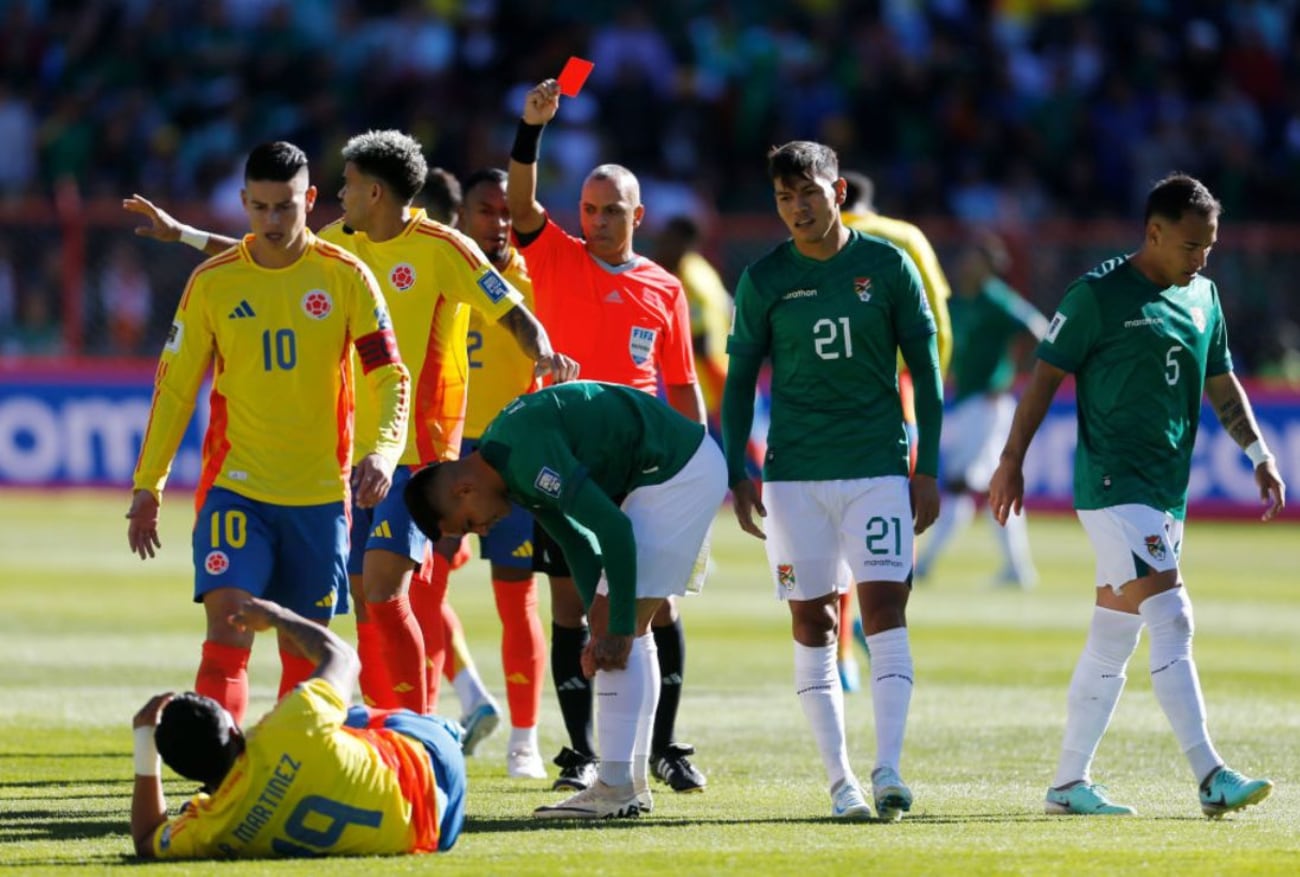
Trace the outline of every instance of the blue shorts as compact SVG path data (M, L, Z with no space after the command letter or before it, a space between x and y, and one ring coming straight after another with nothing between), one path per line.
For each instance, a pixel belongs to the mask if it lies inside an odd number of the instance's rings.
M395 469L390 490L383 501L373 508L361 508L354 503L351 510L352 517L350 549L347 568L350 575L362 574L365 552L374 549L381 549L409 558L417 565L423 561L427 539L411 519L403 499L404 489L412 474L410 466L400 465Z
M438 850L445 852L453 847L464 825L467 780L465 763L461 748L459 727L448 720L438 716L420 715L408 710L394 710L383 717L382 726L418 741L426 748L438 788L446 795L446 802L440 815ZM350 727L363 728L373 727L371 710L363 706L356 706L349 709L345 724Z
M531 570L533 566L533 517L522 506L512 503L510 514L492 526L487 535L479 537L480 558L500 566L526 570ZM466 439L462 442L461 459L465 458L477 448L478 440Z
M205 593L218 588L238 588L280 604L305 617L318 620L331 618L348 586L346 566L348 529L346 511L342 501L319 505L299 506L278 505L251 499L216 486L209 491L197 516L192 540L195 571L195 602L201 602Z

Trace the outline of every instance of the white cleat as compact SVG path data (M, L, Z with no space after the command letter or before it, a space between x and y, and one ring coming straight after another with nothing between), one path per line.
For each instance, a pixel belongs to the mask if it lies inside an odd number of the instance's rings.
M913 800L912 794L895 769L888 767L881 767L872 772L873 791L877 812L881 821L896 822L902 818L903 813L910 810Z
M509 778L530 779L547 779L547 773L543 761L537 750L530 747L522 747L508 751L506 756L507 774Z
M556 804L539 807L533 811L533 817L540 819L573 819L592 820L634 817L639 816L638 796L632 783L611 787L598 779L591 786Z
M872 811L858 782L852 776L841 780L831 789L832 805L832 816L839 819L854 820L868 820L872 818Z

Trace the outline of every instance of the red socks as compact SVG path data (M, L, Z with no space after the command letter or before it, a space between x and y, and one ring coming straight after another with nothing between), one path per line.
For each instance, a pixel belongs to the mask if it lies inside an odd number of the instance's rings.
M242 726L248 703L249 693L247 666L251 650L205 640L202 649L202 659L196 676L195 687L196 693L212 698L222 705L233 717L237 725Z
M398 704L388 672L382 636L376 621L357 621L358 653L361 665L360 674L360 686L363 698L367 706L378 709L389 710L398 708Z
M279 652L282 667L282 671L277 701L283 697L299 684L310 678L316 669L316 664L308 658L290 653L281 648Z
M427 560L413 577L409 595L409 604L422 635L426 670L426 703L429 711L434 711L437 704L441 677L446 656L446 642L442 617L442 607L445 601L450 566L446 558L433 551L431 560Z
M524 581L493 581L494 596L503 627L501 654L512 727L529 728L538 725L543 681L547 663L547 650L544 631L538 612L538 601L535 577Z
M413 613L409 597L403 594L383 602L367 602L367 609L371 622L379 636L391 691L399 706L423 715L427 710L426 655L421 626Z

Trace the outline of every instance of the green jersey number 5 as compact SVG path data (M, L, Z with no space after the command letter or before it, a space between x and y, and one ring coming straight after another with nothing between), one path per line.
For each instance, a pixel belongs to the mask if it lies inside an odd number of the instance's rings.
M828 360L853 357L849 317L845 316L834 320L827 318L819 319L813 326L814 349L820 358Z
M1180 376L1180 368L1177 360L1174 355L1181 350L1181 345L1175 345L1167 351L1165 363L1166 367L1165 379L1170 386L1177 384Z

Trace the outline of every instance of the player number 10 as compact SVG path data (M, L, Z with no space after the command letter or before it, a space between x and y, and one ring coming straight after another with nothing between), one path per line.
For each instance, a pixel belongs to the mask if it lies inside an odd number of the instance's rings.
M224 535L224 545L235 549L242 548L246 542L247 528L247 518L243 511L236 510L229 510L223 513L219 511L212 513L210 523L211 546L218 549L223 543L222 536Z
M262 347L265 371L272 371L276 366L281 370L292 370L296 364L296 339L292 329L281 329L274 332L267 330L262 333Z

